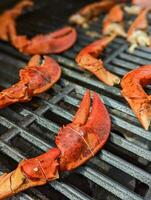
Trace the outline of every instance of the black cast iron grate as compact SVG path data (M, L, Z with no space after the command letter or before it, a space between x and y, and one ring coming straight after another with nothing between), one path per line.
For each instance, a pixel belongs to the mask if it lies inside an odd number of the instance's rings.
M151 129L147 132L142 128L129 107L121 96L119 87L109 87L98 81L95 77L79 68L74 61L75 54L84 46L95 39L87 35L86 31L78 27L78 40L75 46L68 51L60 55L52 55L61 64L63 73L60 81L50 91L34 98L30 103L17 104L4 109L0 110L0 173L12 170L16 167L17 163L22 159L35 156L54 146L54 138L60 126L69 122L74 114L86 88L89 88L98 92L108 108L112 118L112 131L109 140L103 149L85 165L72 172L63 173L60 179L49 183L45 186L34 188L26 191L9 199L56 199L89 200L87 199L106 200L116 200L120 199L127 200L151 200L151 134ZM128 53L128 44L122 39L117 37L108 47L103 55L103 58L107 68L120 76L140 65L146 64L151 62L151 50L147 48L138 48L133 55ZM8 44L4 42L0 42L0 84L2 89L8 87L17 80L17 73L20 67L30 58L21 54ZM30 35L42 31L46 32L52 30L55 25L49 26L49 19L42 15L44 19L40 21L41 16L39 15L45 7L38 8L38 1L35 6L35 10L30 10L30 13L25 13L28 17L19 22L19 30ZM96 31L99 35L100 22L95 22L91 24L89 31ZM33 21L33 16L39 16L36 21ZM47 17L50 12L45 13ZM56 19L55 24L60 20Z

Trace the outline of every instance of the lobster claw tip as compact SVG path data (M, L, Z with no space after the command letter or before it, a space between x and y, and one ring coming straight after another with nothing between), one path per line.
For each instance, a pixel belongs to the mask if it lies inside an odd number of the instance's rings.
M52 87L59 79L61 75L61 68L59 64L52 58L48 56L44 56L44 60L43 58L42 60L40 55L36 55L32 57L28 63L28 64L24 69L20 70L20 77L22 81L27 82L29 86L31 91L32 91L34 96L40 94L40 93L45 91Z
M88 89L85 93L85 94L81 102L78 110L72 122L72 123L76 124L80 126L80 125L84 125L87 120L89 114L90 104L90 92Z
M111 126L111 121L107 110L105 106L101 100L100 99L100 98L97 93L94 93L93 95L93 99L92 110L90 114L89 115L88 122L87 120L86 126L89 127L93 128L93 129L97 130L98 135L100 132L101 134L101 130L106 130L104 131L105 133L108 132L109 134Z
M121 83L122 90L121 93L122 95L126 100L129 104L136 116L141 123L145 130L148 130L151 122L151 96L146 93L143 88L146 87L144 86L151 83L151 65L145 65L147 66L142 66L133 70L129 72L122 78Z
M41 55L33 55L35 56L31 56L33 57L29 60L28 65L29 66L35 66L40 64L41 57L39 56Z

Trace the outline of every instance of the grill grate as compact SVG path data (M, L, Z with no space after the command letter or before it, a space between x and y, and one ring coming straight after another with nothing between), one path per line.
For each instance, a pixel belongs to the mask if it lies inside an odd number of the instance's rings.
M85 165L72 172L63 173L59 180L51 182L45 186L30 189L9 199L41 199L45 200L53 198L54 199L90 200L94 199L115 200L121 199L126 200L149 200L151 196L151 177L150 173L151 167L151 136L150 138L151 127L148 132L141 128L140 124L121 96L119 87L109 87L100 82L92 75L78 68L74 61L74 57L80 49L94 39L87 35L86 30L78 29L79 36L78 41L74 47L68 51L60 55L52 55L61 64L63 72L61 80L49 91L34 98L31 102L27 103L13 105L0 111L0 172L13 170L19 161L28 157L36 156L54 146L54 139L59 127L71 121L84 92L87 87L101 94L101 97L108 108L112 118L112 130L110 138L102 151L101 151ZM138 65L147 64L151 62L151 50L147 48L138 48L133 55L129 54L127 50L128 46L123 39L117 37L108 47L105 51L104 55L102 56L107 67L111 71L121 76ZM17 72L20 66L24 65L30 57L21 54L8 44L4 42L0 42L0 84L2 88L8 87L17 80ZM46 26L39 22L33 27L34 20L30 22L28 32L33 34L39 32L43 26L44 31L52 30L48 25L49 22L46 19ZM95 31L99 33L100 23L94 22L90 27L90 31ZM26 29L22 24L22 32ZM30 16L32 20L32 10ZM6 71L3 66L7 67Z

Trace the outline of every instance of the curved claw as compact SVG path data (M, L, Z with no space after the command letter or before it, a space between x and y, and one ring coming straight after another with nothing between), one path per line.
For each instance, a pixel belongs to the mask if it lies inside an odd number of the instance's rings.
M79 109L76 115L76 119L77 119L79 115L80 123L76 124L75 118L71 124L69 124L61 129L60 130L57 137L56 138L56 144L58 148L59 148L61 152L60 161L60 170L64 171L65 170L71 170L79 166L89 159L90 158L99 150L100 150L108 138L110 131L111 123L109 115L105 107L99 98L97 94L94 93L93 103L92 107L92 111L88 113L87 110L89 106L88 105L90 100L89 91L87 91L83 99ZM84 115L84 111L86 110L85 117ZM85 100L87 102L84 104ZM85 98L89 98L88 100ZM83 118L84 120L81 119Z
M26 36L20 36L16 35L16 36L12 38L12 44L22 52L26 54L31 54L29 55L36 54L41 54L56 53L60 53L66 50L72 46L75 42L77 38L77 34L75 29L71 27L67 27L60 29L52 33L49 33L45 35L41 34L34 37L30 40L28 40Z
M141 123L143 127L147 130L148 130L151 120L151 100L150 96L147 95L143 89L144 86L148 84L151 84L151 65L147 65L133 70L124 76L121 82L122 91L121 92L125 99L127 100L135 114Z
M81 102L78 110L75 116L76 117L74 117L72 122L77 125L80 126L85 124L87 120L89 114L90 106L90 92L88 89L85 93L85 94Z
M147 15L150 10L150 8L145 8L147 9L142 10L138 16L134 21L129 28L127 35L128 35L127 40L130 42L131 46L129 50L132 52L135 50L133 49L139 45L142 46L150 46L150 37L147 35L146 30L148 26Z
M11 9L10 9L6 11L1 15L0 16L0 39L8 41L11 35L12 37L15 33L14 26L15 28L15 20L22 12L24 8L25 10L25 8L33 5L33 2L30 0L24 0L20 2Z
M103 22L103 29L102 31L104 35L114 35L119 36L126 37L126 33L124 29L123 24L124 14L122 9L122 5L118 4L120 5L115 5L109 12L105 18Z
M14 103L19 102L25 102L31 100L32 97L41 93L47 90L55 84L60 77L61 73L61 69L59 65L56 62L56 61L49 57L44 57L44 62L40 66L40 56L37 55L33 57L25 68L20 70L20 81L9 88L4 90L0 92L0 108L2 108Z
M53 59L49 57L45 56L44 57L43 63L40 65L39 64L40 60L41 60L39 55L33 57L25 69L21 69L20 71L20 75L21 81L23 81L27 85L28 83L28 88L30 92L33 96L36 95L37 95L47 90L51 87L57 82L61 75L61 69L58 63Z
M88 5L87 5L84 7L79 11L70 17L69 21L72 23L80 25L84 27L88 27L87 26L88 21L97 16L103 11L104 13L104 11L108 11L115 3L114 1L110 0L103 0L103 1L92 3Z
M76 58L76 62L77 62L79 66L91 72L95 75L102 81L108 85L112 86L115 84L119 84L120 80L119 77L111 73L104 68L103 62L99 59L97 59L106 46L114 39L114 36L109 36L111 37L105 37L90 44L80 51Z

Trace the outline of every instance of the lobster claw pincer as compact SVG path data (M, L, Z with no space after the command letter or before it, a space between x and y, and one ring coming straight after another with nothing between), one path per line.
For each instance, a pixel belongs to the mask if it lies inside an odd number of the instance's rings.
M75 42L77 38L77 34L75 29L71 27L65 27L54 32L46 34L41 34L34 37L30 40L25 36L23 36L17 35L12 38L11 37L12 43L12 44L22 52L28 54L32 55L33 54L41 54L56 53L60 53L66 50L72 46Z
M25 68L20 70L20 78L22 82L26 83L27 86L28 84L28 90L31 95L32 93L32 96L37 95L47 90L53 86L61 76L61 69L58 63L53 59L50 57L46 56L45 55L43 60L40 59L42 58L38 55L36 55L32 57L28 64Z
M35 96L47 90L53 86L59 79L61 75L61 69L58 63L50 57L44 56L44 59L41 65L41 59L39 55L34 55L31 59L28 64L24 68L20 70L19 75L20 79L17 83L6 89L0 92L0 108L3 108L11 104L19 102L26 102L31 100L33 96Z
M123 96L127 101L144 128L147 130L148 130L151 122L151 95L148 95L144 90L145 85L151 84L151 65L147 65L135 69L126 74L122 79L121 84L122 90L121 92Z
M102 52L105 48L115 37L115 35L110 35L112 36L107 36L93 42L87 46L82 49L78 54L76 58L76 61L80 67L85 69L89 71L95 75L98 79L110 86L112 86L116 84L119 84L120 80L120 79L117 75L113 74L106 69L101 59L99 59L99 57Z
M101 101L99 97L95 92L93 96L92 110L90 112L90 91L88 90L85 94L78 110L72 122L66 126L60 129L60 130L57 137L56 138L56 144L60 151L61 151L60 160L60 170L64 171L65 170L71 170L79 166L89 159L94 156L95 153L97 153L105 143L108 138L110 131L111 123L109 115L107 110L104 105Z

